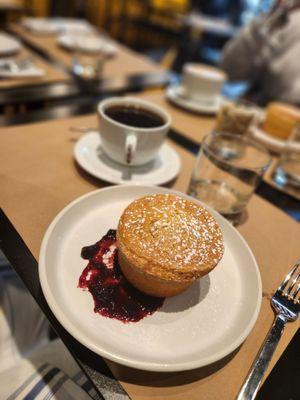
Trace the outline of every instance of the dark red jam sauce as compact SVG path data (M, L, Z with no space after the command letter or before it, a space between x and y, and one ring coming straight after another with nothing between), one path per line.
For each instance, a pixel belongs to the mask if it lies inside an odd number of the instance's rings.
M106 317L118 319L123 322L136 322L148 315L152 314L163 305L164 298L158 298L147 295L134 288L125 278L121 271L118 261L116 243L116 230L109 230L105 236L98 242L90 246L83 247L81 253L82 258L90 261L82 273L79 279L79 287L88 291L92 294L94 301L94 312Z

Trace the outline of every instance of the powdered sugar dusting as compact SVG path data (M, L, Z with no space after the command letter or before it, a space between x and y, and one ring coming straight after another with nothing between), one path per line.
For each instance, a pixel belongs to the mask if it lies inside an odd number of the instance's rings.
M203 266L215 265L220 259L223 253L224 249L221 231L216 221L204 207L178 196L166 194L164 195L159 194L145 197L134 202L127 208L122 217L119 228L120 233L125 239L127 244L134 253L147 259L155 257L163 265L166 270L169 267L178 269L178 271L187 269L194 270Z

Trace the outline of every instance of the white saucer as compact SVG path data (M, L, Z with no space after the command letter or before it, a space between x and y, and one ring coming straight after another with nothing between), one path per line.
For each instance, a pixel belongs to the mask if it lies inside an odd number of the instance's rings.
M214 103L207 103L196 101L186 97L184 94L183 86L179 85L169 86L166 90L166 95L167 99L174 103L176 105L185 109L189 111L206 114L211 114L213 115L217 113L220 107L223 103L225 101L223 96L219 95Z
M270 150L274 152L278 153L282 152L285 146L285 141L279 138L274 137L270 135L259 127L253 126L250 131L253 138L263 145L267 147Z
M92 131L81 137L76 144L74 150L74 156L78 164L87 172L99 179L115 184L138 184L161 185L170 181L176 177L180 171L181 163L180 157L175 150L166 143L163 144L156 158L152 161L142 166L134 167L127 167L117 163L106 156L101 148L101 140L98 132Z
M58 38L58 43L63 47L68 50L73 50L77 47L81 47L79 49L88 51L92 53L96 53L100 51L109 57L116 55L117 51L117 46L111 42L111 40L100 37L90 38L88 42L84 35L81 39L77 37L71 32L62 34Z
M6 56L14 54L20 51L22 47L21 43L16 39L4 33L0 33L0 56Z
M51 17L50 18L28 17L22 21L23 25L32 32L38 34L52 35L61 32L75 31L78 32L93 32L94 30L91 24L86 21L79 19L75 18L71 18Z
M259 127L253 126L251 129L251 133L252 137L270 150L276 153L280 153L284 151L285 147L286 147L287 141L283 139L269 135L269 134ZM289 149L299 152L300 150L300 145L298 144L289 143Z
M132 201L143 196L156 193L175 193L180 196L188 197L182 193L159 187L121 185L95 191L77 199L63 209L56 217L47 230L42 242L39 261L39 275L42 289L50 308L59 321L69 333L84 345L96 353L106 358L128 366L153 371L177 371L197 368L220 360L240 346L249 334L255 323L260 309L262 294L261 280L258 265L249 247L241 235L228 221L213 210L208 208L218 222L223 233L225 253L218 266L208 275L197 281L187 290L179 295L166 299L160 310L136 323L124 323L115 319L106 318L93 312L94 302L89 292L78 289L78 280L87 262L80 257L82 247L96 242L110 229L116 229L121 214ZM198 204L197 200L188 198Z

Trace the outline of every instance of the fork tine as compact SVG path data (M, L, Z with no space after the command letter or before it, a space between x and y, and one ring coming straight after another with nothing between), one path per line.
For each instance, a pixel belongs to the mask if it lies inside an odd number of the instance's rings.
M300 299L297 299L297 297L300 291L300 285L298 282L298 286L296 290L293 294L292 298L294 302L299 302L300 300Z
M300 277L300 271L298 274L293 280L291 284L286 293L286 294L288 297L292 297L291 294L292 293L294 288L295 288Z
M300 259L299 259L291 270L286 276L284 280L280 286L279 285L278 291L279 289L282 293L283 292L288 283L295 272L300 264Z

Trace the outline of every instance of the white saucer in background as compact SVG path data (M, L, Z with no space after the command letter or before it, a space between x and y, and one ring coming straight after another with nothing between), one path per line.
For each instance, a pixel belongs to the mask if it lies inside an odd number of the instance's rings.
M241 235L228 221L213 210L207 207L217 220L223 233L225 253L218 266L208 275L197 281L188 289L179 295L166 299L160 310L136 323L126 323L94 313L94 303L91 294L78 288L78 280L87 262L80 257L81 247L97 242L109 229L116 229L120 217L125 208L134 200L143 196L158 193L174 193L200 203L184 194L160 187L124 185L111 187L91 192L77 199L63 209L56 217L47 230L42 242L39 260L39 275L42 288L48 304L55 316L68 332L84 345L99 355L124 365L150 371L181 371L200 367L217 361L234 351L246 338L255 324L260 308L262 296L262 289L259 269L254 256L246 242Z
M285 146L285 140L269 135L269 134L260 128L256 126L254 126L250 128L250 130L251 136L258 142L266 147L270 150L277 153L281 153L283 150Z
M6 56L14 54L20 51L22 47L21 43L16 39L4 33L0 33L0 56Z
M59 28L56 24L55 19L47 18L43 18L27 17L29 18L25 18L22 22L24 26L29 30L37 34L46 34L44 35L51 34L55 34L58 32Z
M266 147L271 151L276 152L274 153L279 153L283 152L287 143L287 141L283 139L269 135L269 134L259 127L253 126L250 131L253 138ZM289 149L294 150L298 152L300 151L300 144L294 143L296 144L290 143L289 144Z
M76 18L71 18L53 17L47 18L31 17L27 17L21 22L25 27L34 33L38 34L51 35L56 34L60 32L72 31L81 32L93 32L94 30L92 25L86 21Z
M75 161L87 172L97 178L115 184L138 184L161 185L170 181L178 175L181 165L181 161L176 151L166 143L163 144L156 157L153 161L144 165L135 167L129 167L116 163L104 154L101 148L101 140L98 132L92 131L82 136L75 145L74 152Z
M217 113L221 105L224 103L225 99L222 95L219 95L214 103L208 103L196 101L192 99L186 97L184 93L184 89L182 85L175 85L169 86L166 90L166 95L167 99L174 103L176 105L189 111L200 113L213 115Z
M58 37L58 44L68 50L73 50L77 47L80 47L80 49L88 51L92 53L100 52L104 53L108 56L113 57L117 52L117 46L110 41L112 40L101 37L85 38L84 35L81 37L71 32L66 32Z

